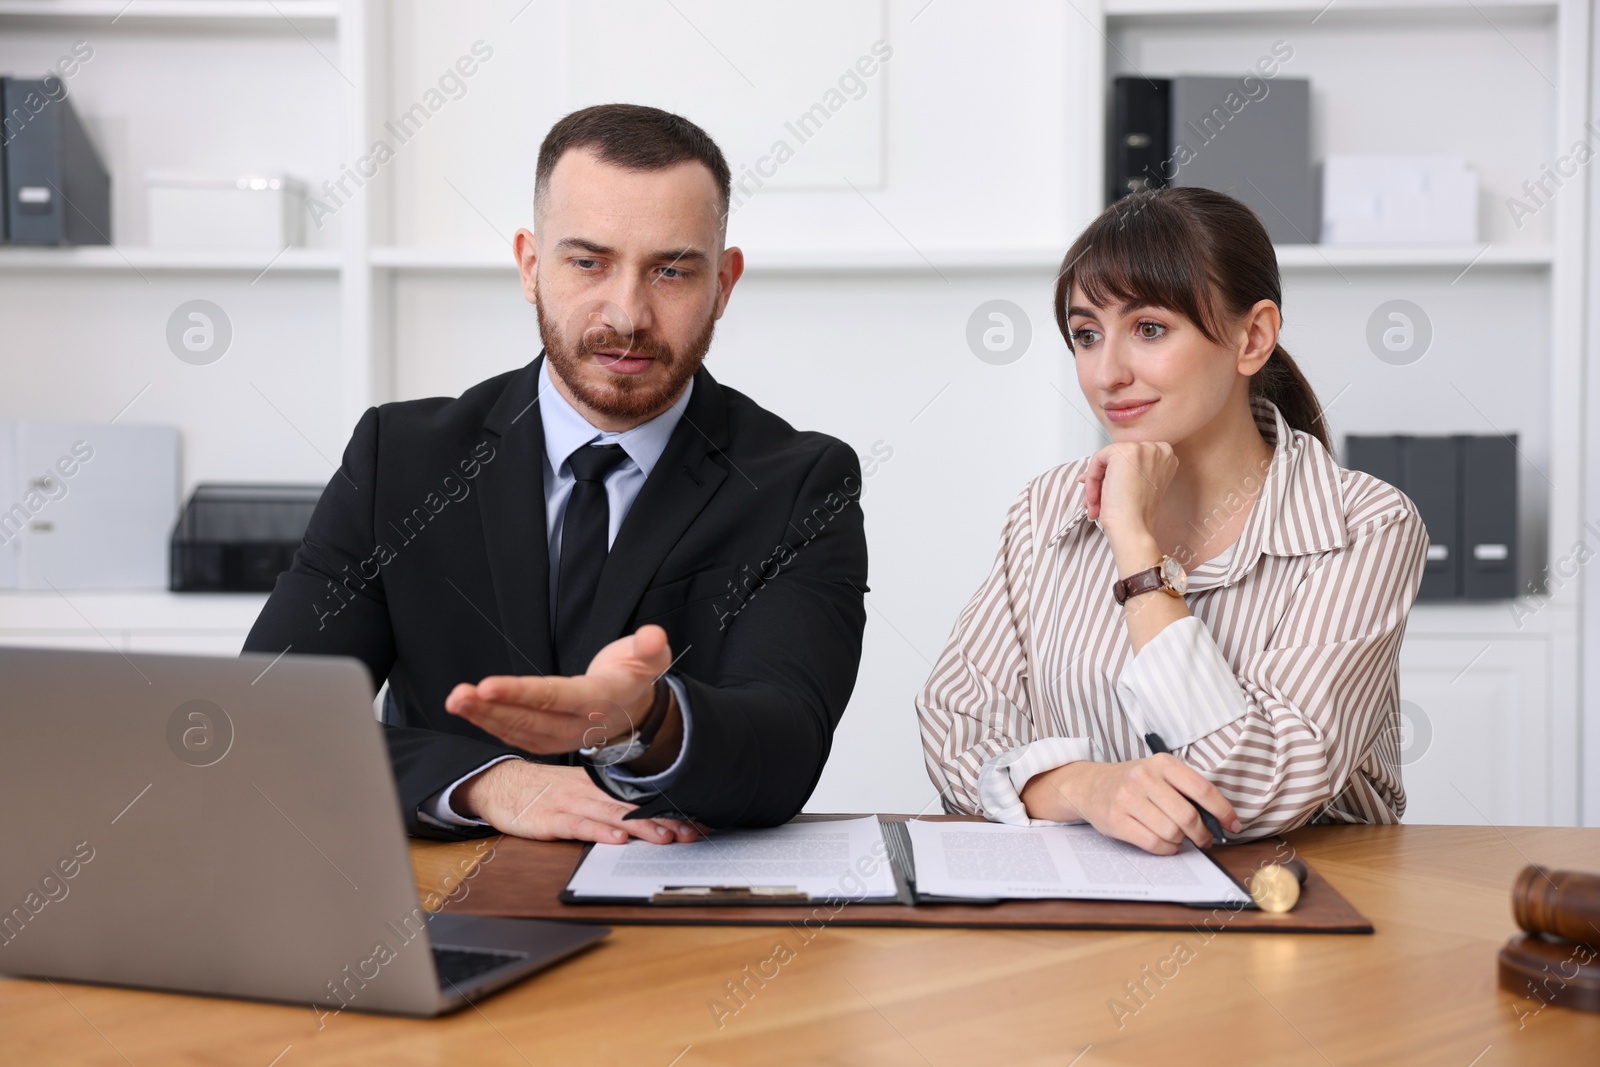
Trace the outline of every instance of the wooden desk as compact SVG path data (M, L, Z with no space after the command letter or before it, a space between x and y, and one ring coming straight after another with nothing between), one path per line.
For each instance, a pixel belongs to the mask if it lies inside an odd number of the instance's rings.
M320 1026L312 1010L56 983L0 981L0 1062L4 1064L233 1064L281 1067L321 1064L630 1064L642 1067L826 1064L907 1065L1305 1064L1572 1065L1600 1060L1600 1017L1540 1006L1496 988L1495 953L1512 931L1508 888L1523 864L1600 869L1600 829L1407 827L1309 828L1289 838L1378 927L1375 935L1175 934L1144 932L825 929L810 941L785 928L619 927L599 948L452 1017L424 1022L343 1013ZM448 892L479 847L416 843L413 854L421 892ZM1148 989L1135 1000L1128 983Z

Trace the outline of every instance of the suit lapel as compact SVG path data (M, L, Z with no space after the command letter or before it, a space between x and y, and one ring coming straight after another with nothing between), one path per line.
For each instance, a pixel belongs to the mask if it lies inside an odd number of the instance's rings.
M705 369L698 370L689 404L658 461L633 502L607 557L580 650L584 663L606 644L618 638L650 581L665 558L726 479L727 471L711 459L727 445L725 406L719 386Z
M549 560L543 479L544 443L537 389L543 355L514 376L484 422L497 455L480 469L479 506L492 581L492 601L473 604L486 616L498 615L497 626L505 642L513 673L550 673L554 666L549 619Z

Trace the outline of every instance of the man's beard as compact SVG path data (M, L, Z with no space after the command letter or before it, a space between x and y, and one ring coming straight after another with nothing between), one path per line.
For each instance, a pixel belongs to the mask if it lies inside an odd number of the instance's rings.
M606 327L590 328L571 346L547 318L541 301L535 304L540 335L552 370L582 404L602 415L615 419L646 419L667 410L699 368L711 344L716 318L709 316L701 333L680 352L654 336L637 334L627 338ZM592 363L595 351L618 347L649 358L666 373L656 384L647 384L630 375L612 374L603 386L596 386L584 377L584 365Z

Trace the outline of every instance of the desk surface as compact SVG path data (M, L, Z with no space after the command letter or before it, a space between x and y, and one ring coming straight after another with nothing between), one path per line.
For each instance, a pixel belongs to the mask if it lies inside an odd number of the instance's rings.
M319 1023L312 1010L45 982L0 981L0 1064L238 1064L279 1067L319 1064L627 1064L662 1067L834 1064L886 1065L1235 1063L1248 1064L1439 1064L1451 1067L1592 1062L1600 1043L1600 1016L1546 1007L1497 989L1495 953L1512 932L1508 889L1523 864L1600 869L1600 829L1401 826L1306 829L1289 840L1377 926L1375 935L1184 934L1141 932L825 928L817 933L770 927L619 927L598 948L452 1017L422 1022L345 1013ZM421 893L448 893L482 846L416 843L412 852Z

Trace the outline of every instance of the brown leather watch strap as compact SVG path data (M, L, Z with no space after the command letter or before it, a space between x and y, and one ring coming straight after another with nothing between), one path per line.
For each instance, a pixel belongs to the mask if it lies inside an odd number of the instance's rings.
M652 743L661 726L665 722L672 698L672 691L664 675L655 679L653 702L638 727L635 735L642 744L647 747Z
M1122 605L1129 599L1147 592L1157 591L1163 588L1162 570L1159 565L1136 573L1115 583L1113 587L1113 595L1117 605Z

